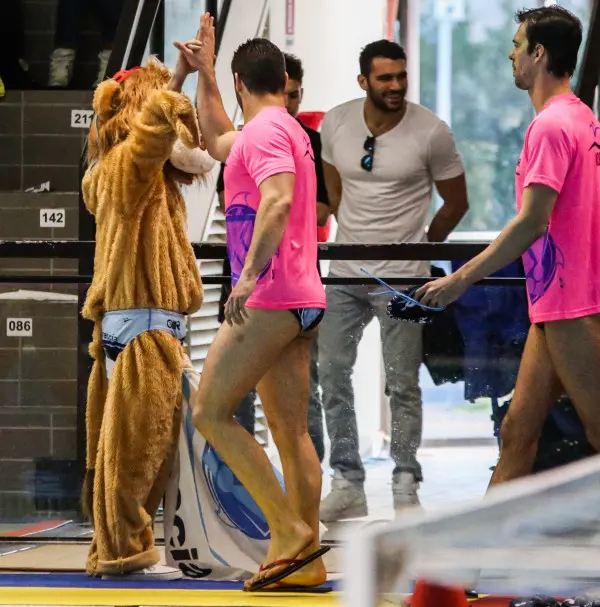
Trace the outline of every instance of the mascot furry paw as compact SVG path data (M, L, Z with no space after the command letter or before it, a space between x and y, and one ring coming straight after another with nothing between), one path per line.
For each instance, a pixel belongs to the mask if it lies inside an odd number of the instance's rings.
M181 576L180 571L159 565L159 555L154 542L153 519L165 490L178 439L186 316L200 308L202 301L202 286L193 251L186 234L186 209L178 185L191 183L211 170L213 161L200 147L200 136L195 108L187 97L171 88L172 73L153 57L145 67L122 72L98 86L94 98L95 115L88 141L89 168L82 183L86 208L95 216L97 229L94 276L83 311L84 317L95 322L94 339L89 349L94 362L88 388L87 419L87 468L83 494L84 506L94 525L94 536L86 567L89 575L108 577L128 575L128 579L173 579Z

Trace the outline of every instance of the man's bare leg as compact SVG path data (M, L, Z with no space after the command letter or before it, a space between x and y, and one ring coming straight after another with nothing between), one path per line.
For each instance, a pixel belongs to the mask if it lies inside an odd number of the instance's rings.
M282 463L287 495L294 510L313 529L314 539L312 543L300 557L306 556L319 548L319 506L321 491L322 473L313 442L308 432L308 410L310 386L310 376L309 372L312 341L312 336L298 336L283 351L275 364L258 384L258 389L271 432L280 455ZM322 559L318 559L287 578L284 583L298 585L318 585L326 582L327 574ZM266 560L271 560L277 555L269 554Z
M554 369L544 330L535 325L531 325L520 366L514 394L510 406L503 423L501 432L502 440L501 453L490 482L490 486L531 474L537 451L539 438L544 424L552 407L564 391Z
M555 368L584 426L589 443L595 450L600 452L600 314L576 319L557 321L546 323L545 329L548 346Z
M268 562L295 558L315 541L314 532L295 511L279 484L264 449L234 419L234 413L240 401L278 361L287 347L298 336L298 322L289 311L246 308L247 316L243 325L222 324L209 351L203 370L198 392L193 403L194 425L217 451L258 504L265 516L271 533ZM278 572L277 567L268 573Z

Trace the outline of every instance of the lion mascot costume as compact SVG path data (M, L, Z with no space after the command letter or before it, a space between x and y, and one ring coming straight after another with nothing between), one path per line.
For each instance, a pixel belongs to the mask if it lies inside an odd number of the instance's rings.
M94 361L88 388L87 415L87 461L83 495L84 509L94 525L94 535L86 566L88 575L112 579L178 579L181 571L161 565L154 538L153 520L164 494L178 440L182 394L182 370L189 361L185 352L186 316L198 310L202 303L203 289L195 257L186 232L186 206L179 187L209 173L214 161L201 148L196 110L188 97L168 86L174 74L153 57L145 66L119 73L96 88L93 104L95 115L88 140L89 167L83 179L83 194L86 207L95 218L97 227L94 276L81 314L95 323L90 353Z

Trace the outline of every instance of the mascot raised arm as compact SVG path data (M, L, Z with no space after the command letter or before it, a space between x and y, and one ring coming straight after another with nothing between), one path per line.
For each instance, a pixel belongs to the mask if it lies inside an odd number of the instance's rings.
M94 362L88 388L87 417L87 467L83 495L84 507L94 526L94 536L86 566L88 574L105 578L165 580L178 579L183 574L177 569L161 565L153 531L153 519L163 497L179 435L183 368L188 360L185 352L186 316L201 308L203 291L195 257L186 232L186 206L179 186L203 177L211 170L213 161L201 147L196 111L190 99L181 92L184 79L193 71L181 57L173 73L152 57L144 67L120 72L96 88L93 105L95 115L88 139L89 167L82 182L85 207L94 215L97 227L94 276L81 314L95 323L93 341L89 349Z

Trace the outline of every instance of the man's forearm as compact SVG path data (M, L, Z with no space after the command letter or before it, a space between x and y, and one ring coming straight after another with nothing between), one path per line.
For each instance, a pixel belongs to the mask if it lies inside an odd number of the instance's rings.
M291 203L283 200L270 202L261 200L255 223L254 231L251 243L246 259L243 272L252 277L256 277L263 269L277 252L287 226Z
M341 194L340 196L336 198L332 198L330 195L329 201L329 205L331 213L336 219L337 221L339 206L340 206L341 198Z
M330 210L333 215L337 218L338 211L342 196L342 183L340 174L334 165L323 160L322 163L325 186L327 192Z
M427 235L429 242L444 242L452 231L454 230L466 213L467 209L463 210L450 209L445 203L438 211L432 220Z
M183 85L185 81L186 77L175 73L174 72L172 76L165 88L170 91L181 93L183 88Z
M516 216L501 233L484 251L468 262L457 271L458 275L469 284L473 284L493 274L519 258L539 238L545 233L545 227L541 227L525 219Z
M209 154L214 151L214 147L218 138L228 132L236 130L235 129L225 110L214 72L210 73L198 73L197 100L197 105L198 117L201 131Z
M323 227L326 225L329 218L331 214L331 210L329 204L327 204L317 201L317 224L319 227Z

